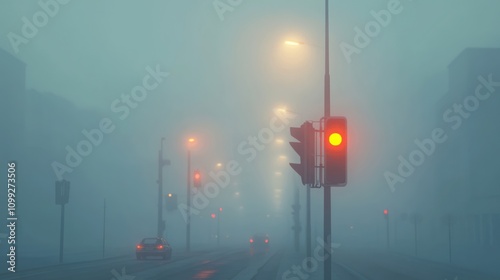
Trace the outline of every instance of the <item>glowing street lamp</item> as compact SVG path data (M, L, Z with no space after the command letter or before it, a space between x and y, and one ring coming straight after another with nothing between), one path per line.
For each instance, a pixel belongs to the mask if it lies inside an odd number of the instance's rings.
M288 40L284 42L285 45L292 46L297 46L305 44L303 42L299 42L290 40Z

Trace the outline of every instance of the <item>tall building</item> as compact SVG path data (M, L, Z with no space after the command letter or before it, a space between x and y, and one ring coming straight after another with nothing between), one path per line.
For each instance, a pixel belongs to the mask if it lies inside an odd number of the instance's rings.
M439 201L443 201L438 206L443 213L452 213L455 218L456 238L481 250L491 251L500 248L500 168L498 162L500 155L500 87L493 87L487 83L490 79L500 83L500 49L469 48L463 51L449 66L449 92L442 98L437 107L437 126L444 129L448 137L447 141L440 145L436 153L436 182L439 189L438 194Z
M0 49L0 129L1 133L0 144L0 157L2 160L2 166L5 162L3 161L16 160L20 155L24 141L25 119L25 69L26 67L24 63L4 50Z

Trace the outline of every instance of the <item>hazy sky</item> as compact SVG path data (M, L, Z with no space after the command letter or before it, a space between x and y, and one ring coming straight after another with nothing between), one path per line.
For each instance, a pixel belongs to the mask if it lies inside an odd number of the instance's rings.
M167 138L166 152L173 163L169 172L173 185L183 185L185 165L185 139L192 134L200 138L202 145L196 156L207 164L234 159L245 162L236 149L238 144L268 125L275 108L284 106L298 115L289 125L299 125L305 119L319 119L323 112L323 28L324 2L319 0L245 0L222 14L215 8L213 0L140 0L74 0L58 6L52 17L19 47L14 47L8 36L23 36L24 16L32 23L33 17L43 9L37 1L1 0L0 5L0 47L27 63L26 88L54 93L83 109L96 111L115 120L119 132L112 139L123 137L135 145L137 157L154 165L161 136ZM368 199L362 192L368 188L388 192L382 173L389 167L395 166L397 157L412 140L431 130L435 116L434 105L448 89L447 65L467 47L499 47L500 41L498 34L500 2L493 0L401 0L399 10L359 53L352 55L350 64L339 45L343 42L354 46L355 27L363 28L374 19L371 11L387 10L390 0L332 0L330 4L331 20L331 46L332 114L348 116L350 124L350 165L353 169L350 187L339 192ZM142 83L148 73L147 67L170 73L123 121L111 108L113 102ZM282 151L270 151L265 157L247 165L240 180L246 178L256 184L272 184L264 176L273 176L277 167L264 159L281 153L290 154L292 161L296 158L287 145ZM290 39L305 43L299 46L287 46L282 43ZM280 137L289 138L287 128ZM144 172L154 176L156 169ZM290 171L286 165L277 168ZM97 158L106 158L104 151ZM154 184L155 177L151 177L149 183ZM256 180L255 173L264 177Z

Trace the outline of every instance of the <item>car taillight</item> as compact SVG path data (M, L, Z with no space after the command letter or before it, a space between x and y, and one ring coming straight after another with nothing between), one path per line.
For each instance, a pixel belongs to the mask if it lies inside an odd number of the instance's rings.
M136 248L140 250L141 249L144 247L141 245L137 245Z
M267 239L265 239L265 243L269 243L269 240Z
M252 239L249 240L251 244L252 243L255 241Z
M158 250L162 250L163 249L163 245L158 245L157 248Z

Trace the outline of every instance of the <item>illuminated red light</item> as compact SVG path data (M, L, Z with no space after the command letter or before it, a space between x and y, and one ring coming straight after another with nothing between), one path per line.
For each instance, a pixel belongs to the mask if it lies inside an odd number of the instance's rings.
M383 209L385 210L383 211L384 215L388 215L388 210L387 209Z
M158 250L162 250L163 249L163 245L158 245L157 248Z
M216 214L212 213L211 216L214 220L216 218Z
M255 241L252 239L250 239L250 243L253 243Z
M265 239L265 243L269 243L269 240L267 239Z
M137 245L136 248L140 250L141 249L144 247L141 245Z

